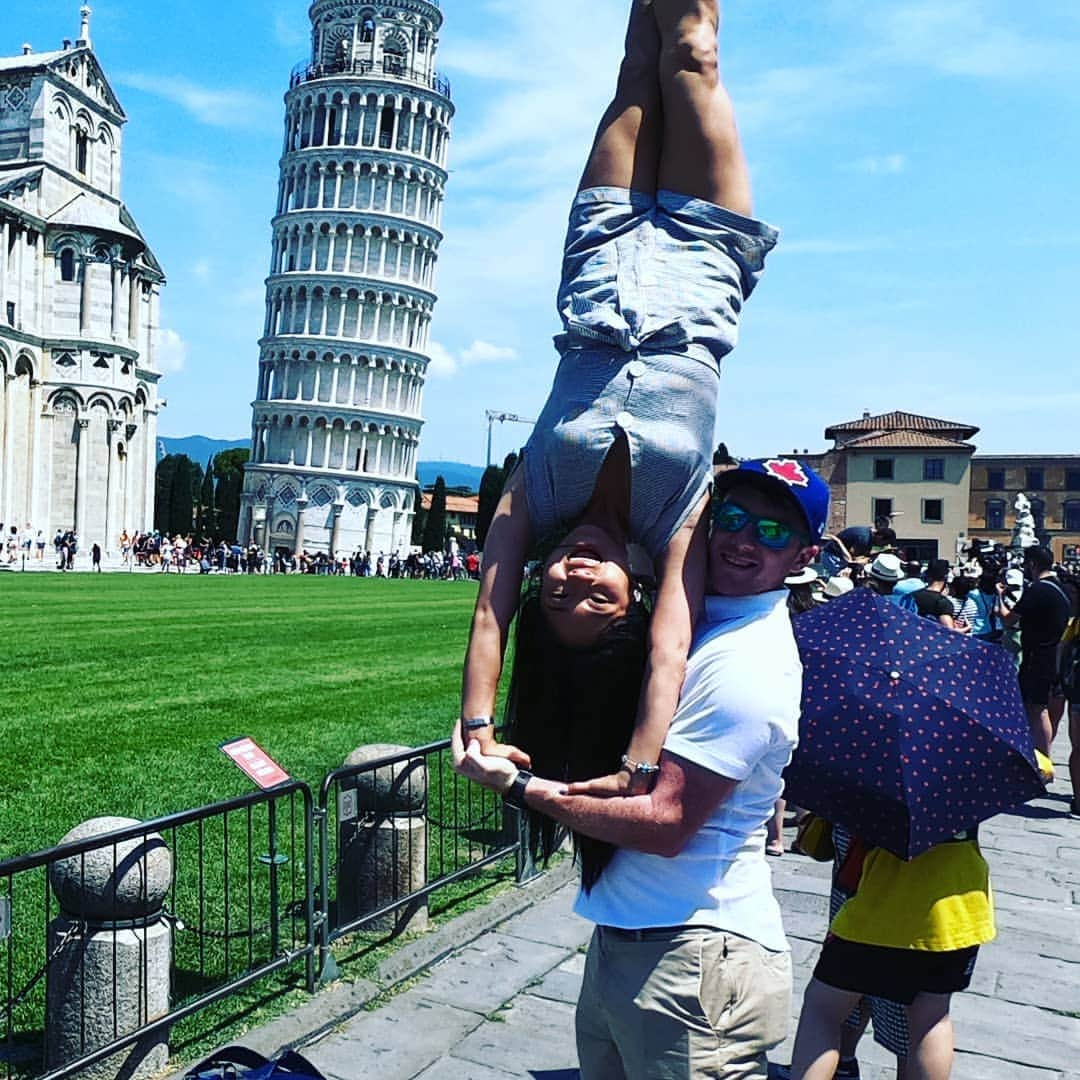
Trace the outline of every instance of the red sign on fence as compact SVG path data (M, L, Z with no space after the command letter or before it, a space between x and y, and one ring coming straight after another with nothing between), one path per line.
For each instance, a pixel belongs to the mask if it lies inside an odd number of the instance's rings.
M222 744L220 748L250 779L263 789L271 788L290 779L289 774L275 762L250 737L242 737Z

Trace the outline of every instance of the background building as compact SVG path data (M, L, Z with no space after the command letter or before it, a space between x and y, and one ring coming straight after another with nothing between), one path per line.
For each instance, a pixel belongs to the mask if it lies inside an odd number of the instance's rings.
M835 533L850 525L870 525L880 516L889 516L901 547L920 560L941 556L954 560L958 549L976 538L1008 543L1015 523L1014 500L1021 491L1030 499L1040 538L1060 561L1080 545L1080 455L978 455L972 441L980 429L968 424L896 411L829 426L824 435L835 442L832 449L820 454L796 454L819 471L829 483L832 495L830 530Z
M1078 558L1080 546L1080 455L977 455L973 463L969 511L969 535L1007 543L1015 523L1014 500L1021 491L1029 498L1039 540L1052 549L1058 560Z
M313 56L294 71L286 98L285 135L256 399L253 408L252 459L246 470L239 536L271 550L390 551L408 546L418 489L415 479L430 321L436 299L433 284L446 179L446 158L453 112L448 83L436 73L434 63L442 16L436 2L399 0L374 6L345 0L316 0L311 7Z
M148 530L153 518L158 372L154 370L153 353L162 271L121 199L122 128L127 118L90 47L89 9L84 8L79 38L53 52L35 53L27 45L22 56L0 59L0 521L51 535L56 528L76 528L83 551L95 542L112 550L122 529Z

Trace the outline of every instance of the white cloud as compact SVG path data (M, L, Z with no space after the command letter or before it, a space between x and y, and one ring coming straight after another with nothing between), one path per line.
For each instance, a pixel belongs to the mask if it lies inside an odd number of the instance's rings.
M506 346L498 346L482 340L476 340L461 353L461 360L466 365L471 364L512 361L517 358L517 353L514 348Z
M444 378L454 376L459 370L459 363L455 356L439 342L432 340L428 346L428 353L430 360L427 370L428 375L438 378Z
M197 260L193 265L191 269L192 276L197 280L203 282L209 281L213 275L213 265L211 260L205 257Z
M155 75L129 71L116 77L118 83L169 101L181 107L201 123L222 128L264 130L268 124L276 126L277 105L260 96L247 91L232 89L214 89L202 86L181 76Z
M465 367L479 364L498 363L505 363L515 360L518 354L514 348L507 346L500 346L478 339L456 354L438 342L430 342L428 351L430 358L428 373L435 377L451 377L457 374Z
M899 174L905 171L907 167L907 158L904 154L895 153L890 155L864 157L853 162L851 167L854 171L874 176L891 175Z
M178 332L167 328L160 328L156 334L154 353L154 362L156 369L166 375L175 374L183 370L186 364L189 348L187 343Z

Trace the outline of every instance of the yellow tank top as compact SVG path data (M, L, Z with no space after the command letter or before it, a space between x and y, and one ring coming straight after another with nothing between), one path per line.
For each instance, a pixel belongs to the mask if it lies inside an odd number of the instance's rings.
M943 952L961 949L991 941L996 935L988 867L974 839L940 844L907 862L878 847L867 853L857 891L840 909L830 927L832 933L844 940L887 947Z

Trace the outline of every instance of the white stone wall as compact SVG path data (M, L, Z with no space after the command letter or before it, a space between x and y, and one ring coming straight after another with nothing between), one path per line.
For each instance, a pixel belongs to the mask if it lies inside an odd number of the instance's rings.
M433 69L442 13L428 0L397 0L377 7L334 0L317 0L311 7L313 51L310 60L296 69L288 95L267 300L253 418L251 463L246 472L239 539L273 549L390 551L408 546L417 489L415 480L430 327L436 296L434 285L453 109L447 84Z
M122 530L139 531L152 527L158 380L152 357L158 297L165 278L139 235L127 227L119 195L122 112L88 48L27 57L27 70L0 66L0 105L11 102L11 87L25 88L26 100L16 109L0 107L0 157L10 168L0 172L0 522L42 531L50 540L56 529L76 528L84 552L95 542L112 551ZM86 136L84 152L79 156L76 135Z

